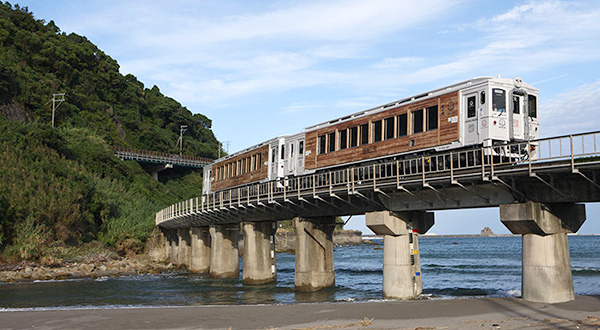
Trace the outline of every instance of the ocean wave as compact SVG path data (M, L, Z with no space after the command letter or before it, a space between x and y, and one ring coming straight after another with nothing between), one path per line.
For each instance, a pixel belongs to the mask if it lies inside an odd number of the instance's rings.
M163 306L135 305L122 305L112 304L110 305L85 305L63 306L57 306L35 307L15 307L17 308L0 307L0 313L7 312L34 311L53 311L76 310L85 310L108 309L130 309L153 308L160 308L173 307L165 305Z
M336 268L335 271L341 273L353 275L370 274L382 274L383 270L381 268L377 269L361 269L341 268Z
M600 275L600 268L588 267L572 267L572 271L573 275L584 276L596 276Z
M71 282L79 282L88 280L90 279L82 278L74 278L70 279L59 279L41 280L35 280L30 283L52 283Z

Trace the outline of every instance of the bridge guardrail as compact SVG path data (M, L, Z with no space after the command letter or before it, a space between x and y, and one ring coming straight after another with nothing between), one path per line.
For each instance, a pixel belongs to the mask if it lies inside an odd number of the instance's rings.
M587 157L600 156L600 148L596 142L600 137L600 131L555 137L488 147L482 147L468 150L454 151L438 154L351 167L274 181L254 183L244 186L220 191L174 204L156 213L156 224L187 215L208 212L214 213L220 210L249 205L273 204L279 201L301 200L306 197L314 197L320 194L328 194L332 196L337 193L358 194L366 189L381 192L381 188L393 187L398 190L408 191L404 186L417 183L426 188L432 180L439 179L449 180L455 184L459 184L457 180L466 175L480 175L483 180L497 179L497 174L515 171L528 171L530 176L536 176L535 171L542 170L546 167L562 165L574 173L583 174L577 170L577 166L584 165ZM587 181L597 184L586 177Z

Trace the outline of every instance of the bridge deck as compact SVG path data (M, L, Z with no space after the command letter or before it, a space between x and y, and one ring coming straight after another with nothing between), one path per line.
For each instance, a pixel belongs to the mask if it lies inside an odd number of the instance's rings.
M132 160L142 162L161 164L170 164L174 166L197 168L201 168L213 162L213 160L208 158L187 156L175 154L164 153L160 152L120 147L111 147L117 157L123 160Z
M600 137L600 131L582 134L563 136L501 146L485 147L463 151L457 151L334 170L277 181L262 182L220 191L174 204L158 212L156 218L156 225L170 228L223 223L235 223L244 220L281 220L299 216L364 214L369 211L388 209L393 203L395 208L409 211L491 206L523 200L536 200L542 202L600 201L600 186L596 177L600 168L600 148L595 141ZM519 150L521 155L518 159L507 155L509 150Z

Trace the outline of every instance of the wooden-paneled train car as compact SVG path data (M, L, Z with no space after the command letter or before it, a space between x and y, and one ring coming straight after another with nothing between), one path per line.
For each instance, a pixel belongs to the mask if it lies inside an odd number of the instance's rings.
M297 134L277 137L219 159L204 168L203 194L260 181L276 180L281 178L313 173L325 169L425 153L430 154L444 150L489 146L518 141L525 141L539 138L538 101L538 90L517 78L513 79L480 77L393 102L309 127Z

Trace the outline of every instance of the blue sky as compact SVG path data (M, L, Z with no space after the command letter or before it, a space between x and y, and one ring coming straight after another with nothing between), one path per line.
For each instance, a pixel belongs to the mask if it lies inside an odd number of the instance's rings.
M600 103L600 1L511 1L461 0L394 1L378 0L336 1L182 1L104 0L100 1L60 0L31 0L17 2L29 8L38 19L53 20L64 32L82 34L119 62L123 74L132 73L149 88L156 84L163 93L179 101L194 113L203 113L213 120L213 129L219 140L230 141L229 151L233 152L278 135L295 133L310 125L477 76L519 77L540 89L540 128L542 137L598 130ZM500 233L508 233L499 221L498 209L436 212L436 224L431 231L437 233L478 233L485 225ZM587 207L588 219L579 233L600 233L600 205L594 204ZM363 217L354 217L348 226L365 231Z

